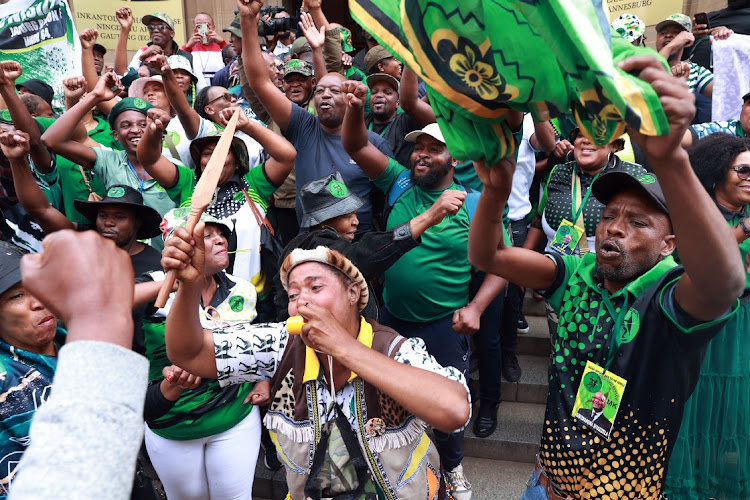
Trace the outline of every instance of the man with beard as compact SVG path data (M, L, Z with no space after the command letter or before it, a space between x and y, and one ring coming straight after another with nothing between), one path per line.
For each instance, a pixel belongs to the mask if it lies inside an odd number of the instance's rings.
M390 209L386 209L386 230L391 229L424 212L444 197L453 197L454 203L444 220L424 232L421 237L422 244L404 255L385 272L384 307L381 312L381 323L395 329L406 337L419 337L423 339L430 354L444 366L454 366L468 376L469 344L467 335L486 328L498 331L500 327L499 305L496 300L507 281L488 274L474 296L470 296L471 267L467 255L468 229L478 193L469 193L454 180L453 174L457 161L450 155L438 124L434 123L406 135L405 140L414 143L409 169L383 154L368 141L368 132L364 123L364 103L368 89L362 82L348 81L341 84L341 91L349 101L343 123L342 142L346 150L375 185L385 193ZM471 486L465 478L461 464L463 456L463 430L448 435L436 430L436 443L447 489L455 500L470 500L473 496ZM492 306L492 314L482 314Z
M360 222L358 235L370 231L372 226L372 204L370 200L371 188L370 181L344 149L341 142L342 125L346 106L341 88L345 80L341 74L329 73L318 81L313 95L316 115L312 115L280 93L268 75L257 38L257 15L263 3L258 0L248 3L238 2L242 30L244 71L250 86L286 138L294 145L298 152L295 166L296 176L296 195L298 199L301 186L337 171L341 173L346 185L366 202L357 213ZM392 157L392 152L386 141L373 132L369 132L369 140L384 154ZM302 204L296 203L297 222L302 220Z
M469 242L469 257L473 264L489 273L496 273L519 285L543 291L549 307L559 316L558 326L551 339L553 346L549 370L549 391L541 445L536 466L522 499L559 498L660 498L669 458L679 431L685 404L697 382L706 345L736 308L737 298L743 291L745 274L734 234L697 178L680 142L696 110L685 83L667 73L655 57L635 57L619 62L619 67L653 86L669 123L669 135L647 137L633 130L628 131L646 155L656 174L635 174L619 171L602 174L593 184L592 193L605 207L596 230L596 250L580 258L538 253L504 244L504 228L498 216L510 193L514 166L512 160L502 160L488 169L482 162L474 166L485 186L472 221ZM572 414L576 404L592 400L598 392L607 393L608 414L612 423L610 438L603 438ZM678 242L682 267L671 256Z

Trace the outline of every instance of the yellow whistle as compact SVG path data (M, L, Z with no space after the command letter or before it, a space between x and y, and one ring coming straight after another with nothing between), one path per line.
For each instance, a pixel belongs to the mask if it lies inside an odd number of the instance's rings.
M288 318L286 323L286 327L289 334L293 335L300 334L302 327L306 322L302 316L292 316Z

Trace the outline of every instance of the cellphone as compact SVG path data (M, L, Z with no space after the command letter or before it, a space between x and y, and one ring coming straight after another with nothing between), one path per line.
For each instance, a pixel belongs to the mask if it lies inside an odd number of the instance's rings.
M703 12L699 13L695 13L694 18L696 25L702 25L700 24L707 25L705 29L709 29L711 28L710 23L708 19L707 13Z
M203 23L198 23L197 26L198 33L202 35L202 40L203 44L207 44L208 42L207 33L208 35L208 23L202 22Z

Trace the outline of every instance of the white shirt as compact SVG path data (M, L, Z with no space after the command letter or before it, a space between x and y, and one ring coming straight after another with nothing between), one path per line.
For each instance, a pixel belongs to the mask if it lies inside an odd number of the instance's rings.
M524 116L523 125L523 137L519 145L519 150L516 167L513 177L511 192L508 199L509 213L509 217L511 221L517 221L526 217L530 212L532 207L529 196L529 192L534 177L536 161L535 158L535 150L529 141L535 132L534 123L530 113L528 113Z

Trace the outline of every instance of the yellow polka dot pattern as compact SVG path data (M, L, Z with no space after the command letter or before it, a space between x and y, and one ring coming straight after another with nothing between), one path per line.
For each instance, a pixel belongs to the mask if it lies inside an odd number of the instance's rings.
M661 491L666 462L666 454L669 447L666 428L666 417L660 422L645 423L635 418L634 412L622 407L609 440L605 440L575 421L572 417L563 421L546 421L540 453L540 461L547 475L565 492L576 498L587 499L621 499L625 498L658 499Z

